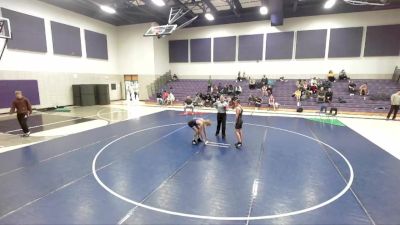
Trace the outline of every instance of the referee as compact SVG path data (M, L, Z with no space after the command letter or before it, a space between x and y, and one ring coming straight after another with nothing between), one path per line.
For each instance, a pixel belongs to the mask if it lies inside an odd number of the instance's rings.
M221 128L221 123L222 125L222 138L225 138L226 124L226 112L228 105L228 104L225 100L225 98L221 95L219 99L213 105L217 110L218 111L217 116L217 125L216 136L218 136Z

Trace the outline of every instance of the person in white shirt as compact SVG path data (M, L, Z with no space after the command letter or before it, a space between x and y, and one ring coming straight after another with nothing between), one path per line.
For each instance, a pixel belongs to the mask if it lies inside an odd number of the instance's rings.
M278 108L279 107L279 103L276 102L274 96L271 94L268 99L268 104L271 108L272 106L274 111L275 111L277 107Z
M228 105L228 103L225 99L224 96L221 96L213 105L217 110L217 125L216 134L214 135L218 136L221 129L221 124L222 126L222 138L225 138L226 132L226 113Z
M239 85L238 84L235 88L235 93L236 95L240 95L242 92L242 87Z
M399 110L400 104L400 91L397 91L399 92L393 94L391 97L391 107L389 112L387 116L387 120L389 119L392 113L393 113L392 121L396 119L396 116Z
M166 104L172 105L174 103L175 99L175 98L172 92L170 92L168 96Z

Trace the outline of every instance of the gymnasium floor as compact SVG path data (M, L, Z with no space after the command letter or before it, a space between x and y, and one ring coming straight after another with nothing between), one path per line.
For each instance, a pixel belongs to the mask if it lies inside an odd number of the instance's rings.
M192 146L192 130L185 125L193 116L184 116L178 111L160 108L136 107L117 104L109 108L77 108L70 113L60 114L42 113L32 123L47 121L50 125L37 125L32 138L44 137L46 141L13 150L7 149L0 154L0 224L322 224L400 224L400 175L400 165L397 141L399 123L390 121L342 118L343 127L313 121L306 118L273 115L261 116L256 113L244 116L245 143L240 151L231 146L235 142L233 131L233 115L228 115L227 140L214 137L215 123L207 130L211 142L231 144L230 146L221 144ZM2 117L0 124L7 137L17 138L9 117ZM85 124L93 128L75 134L69 131ZM64 126L50 127L62 121L71 119L71 123ZM201 116L215 120L215 114L210 112ZM386 129L385 138L381 138L382 129Z

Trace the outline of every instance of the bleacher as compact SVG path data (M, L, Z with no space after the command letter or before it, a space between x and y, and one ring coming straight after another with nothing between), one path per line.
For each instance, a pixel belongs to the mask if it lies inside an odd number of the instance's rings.
M391 106L389 101L375 100L371 100L371 96L377 94L383 94L390 95L400 90L400 84L395 82L392 80L370 80L352 80L357 84L357 88L365 82L368 82L369 92L369 97L368 95L364 101L364 96L359 96L358 93L354 96L350 96L348 90L348 81L339 81L332 83L332 90L334 94L333 101L330 106L338 107L340 111L353 112L387 112L387 108ZM188 95L193 96L198 92L207 93L208 80L178 80L180 81L170 82L164 85L164 89L171 90L175 96L178 105L182 103ZM276 81L273 90L273 94L277 102L281 104L281 108L290 109L295 109L297 106L296 100L291 96L296 89L296 80L287 80L284 82ZM242 94L239 97L243 105L247 105L249 95L252 94L257 96L261 96L261 90L253 90L249 89L248 82L244 81L245 82L239 82L243 90ZM316 102L315 97L307 100L302 101L302 107L306 110L319 110L321 104ZM220 83L223 85L227 84L237 85L236 81L232 80L212 80L214 86ZM338 98L340 97L347 102L345 103L339 103ZM263 98L263 107L266 106L267 99ZM155 95L150 99L155 101Z

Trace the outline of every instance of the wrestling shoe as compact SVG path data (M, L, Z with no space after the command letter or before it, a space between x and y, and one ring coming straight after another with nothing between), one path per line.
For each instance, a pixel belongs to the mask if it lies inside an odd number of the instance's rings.
M22 137L29 137L30 136L30 132L26 133L25 133L20 136Z
M235 146L238 150L239 149L242 147L242 143L239 143L239 142L235 144Z

